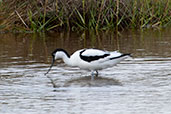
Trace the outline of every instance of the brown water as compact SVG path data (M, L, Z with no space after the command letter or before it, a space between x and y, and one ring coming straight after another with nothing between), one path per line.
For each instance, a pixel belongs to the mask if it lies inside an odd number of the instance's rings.
M85 33L53 33L44 35L22 34L0 34L0 114L48 114L46 113L53 114L171 114L171 29L164 30L131 31L124 31L117 35L115 33L109 32L96 34L84 32ZM57 88L53 88L52 83L44 74L49 68L51 60L51 52L58 47L68 50L70 54L79 49L84 48L96 48L110 50L118 50L125 53L132 53L135 58L129 58L116 66L100 71L100 77L91 82L90 78L90 72L84 71L77 68L71 68L58 61L48 76L51 77L57 86Z

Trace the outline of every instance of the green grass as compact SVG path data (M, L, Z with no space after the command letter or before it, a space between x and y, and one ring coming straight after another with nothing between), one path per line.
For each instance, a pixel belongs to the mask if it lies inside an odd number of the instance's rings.
M126 29L133 29L156 28L160 28L167 27L171 26L171 0L125 0L127 1L119 0L97 0L99 1L91 0L78 0L76 1L72 0L70 1L52 0L6 0L4 1L0 0L0 31L6 30L11 31L34 32L56 31L65 30L73 31L84 30L117 30L115 31Z

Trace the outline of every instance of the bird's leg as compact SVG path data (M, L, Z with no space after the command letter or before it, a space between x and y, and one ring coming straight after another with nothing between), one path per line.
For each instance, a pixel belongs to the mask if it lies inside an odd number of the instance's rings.
M96 69L95 73L96 72L95 76L98 77L98 71Z
M94 79L94 71L92 71L91 74L91 81L95 80Z
M94 76L98 77L98 71L96 69L95 71L91 71L91 80L94 80Z

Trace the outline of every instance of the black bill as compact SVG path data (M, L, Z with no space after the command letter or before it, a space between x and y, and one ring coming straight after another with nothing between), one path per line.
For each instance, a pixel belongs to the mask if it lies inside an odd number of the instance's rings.
M54 57L52 60L52 63L50 67L46 73L44 75L48 74L52 67L53 67L55 61Z

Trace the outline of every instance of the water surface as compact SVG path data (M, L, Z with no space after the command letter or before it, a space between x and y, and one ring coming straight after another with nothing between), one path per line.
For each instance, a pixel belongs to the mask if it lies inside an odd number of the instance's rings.
M52 33L39 35L27 34L0 34L0 113L5 114L21 114L25 113L32 114L48 114L46 113L55 114L99 114L134 114L171 114L171 57L171 29L167 29L165 30L128 31L124 31L118 34L111 32L107 32L95 34L86 32L80 33ZM64 48L71 54L75 51L82 48L96 48L110 50L118 50L124 53L132 53L133 57L127 59L116 66L100 71L99 77L92 81L90 79L90 72L85 71L77 68L70 68L60 61L57 61L55 66L52 69L48 75L56 84L57 88L53 88L52 83L44 74L49 68L51 61L51 52L57 48Z

